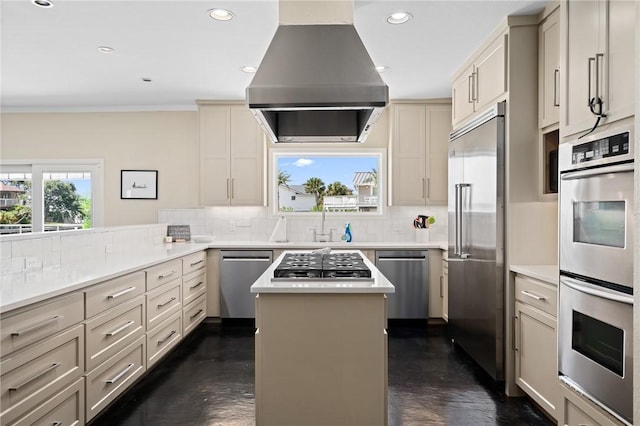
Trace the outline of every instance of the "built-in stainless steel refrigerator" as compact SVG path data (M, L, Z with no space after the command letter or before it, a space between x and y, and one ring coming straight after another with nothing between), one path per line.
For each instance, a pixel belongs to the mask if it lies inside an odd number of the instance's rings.
M505 121L505 103L501 102L464 127L453 132L450 137L449 152L448 228L449 302L449 329L451 338L496 380L504 380L504 263Z

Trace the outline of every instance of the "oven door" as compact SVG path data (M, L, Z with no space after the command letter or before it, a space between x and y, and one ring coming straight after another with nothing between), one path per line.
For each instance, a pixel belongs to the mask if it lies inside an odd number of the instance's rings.
M633 288L633 175L634 167L633 162L584 170L561 173L560 214L560 270Z
M558 327L558 336L559 368L561 379L628 422L632 422L633 398L633 331L633 296L560 275L560 301Z

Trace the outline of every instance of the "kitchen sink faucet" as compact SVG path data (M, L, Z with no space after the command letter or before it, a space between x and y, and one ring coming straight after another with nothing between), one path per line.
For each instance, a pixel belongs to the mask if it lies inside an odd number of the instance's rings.
M325 233L326 217L326 211L323 207L322 214L321 229L320 233L317 232L317 228L308 228L313 231L313 242L333 242L333 233L337 230L333 228L329 229L329 233Z

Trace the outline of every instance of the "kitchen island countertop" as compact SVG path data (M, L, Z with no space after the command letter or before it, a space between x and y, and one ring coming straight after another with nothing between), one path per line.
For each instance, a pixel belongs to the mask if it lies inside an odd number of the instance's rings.
M288 253L311 252L311 250L284 251L255 282L251 287L251 293L391 293L395 292L395 288L392 284L362 253L357 250L335 250L331 253L357 252L361 255L366 266L371 270L372 280L329 279L310 279L302 278L277 281L273 281L274 270L280 263L283 257Z

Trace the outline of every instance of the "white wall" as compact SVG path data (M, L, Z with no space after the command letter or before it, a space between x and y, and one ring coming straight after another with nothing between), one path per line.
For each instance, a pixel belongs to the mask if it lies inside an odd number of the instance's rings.
M197 129L197 113L193 111L174 112L56 113L1 113L0 159L63 159L96 158L104 159L104 226L154 223L157 219L157 211L161 208L191 208L199 206L199 147ZM120 200L120 173L122 169L158 170L158 200Z

